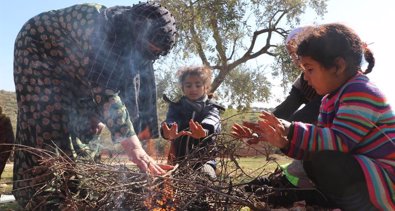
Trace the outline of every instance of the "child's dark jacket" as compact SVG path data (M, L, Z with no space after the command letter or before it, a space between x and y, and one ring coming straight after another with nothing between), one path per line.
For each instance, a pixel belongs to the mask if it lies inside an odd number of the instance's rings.
M215 144L216 134L220 134L221 128L219 109L223 110L224 109L213 102L213 101L205 97L201 100L195 101L188 100L184 95L178 102L173 102L169 101L169 107L165 121L169 127L174 123L178 123L178 131L189 130L189 122L192 118L195 122L199 122L206 131L208 135L204 138L196 139L186 136L182 136L174 140L173 141L173 146L175 158L175 162L178 163L184 159L187 154L193 158L198 158L199 163L203 164L207 162L215 167L215 159L216 149ZM186 147L189 141L188 151Z

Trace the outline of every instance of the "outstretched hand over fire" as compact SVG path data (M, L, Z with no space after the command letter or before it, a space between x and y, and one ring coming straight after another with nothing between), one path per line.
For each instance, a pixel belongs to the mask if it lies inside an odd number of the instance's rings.
M284 148L288 146L289 142L288 141L287 136L291 123L287 121L280 119L277 118L272 114L268 112L264 111L259 116L260 120L258 122L260 130L265 136L262 137L263 140L270 143L272 145L280 148Z
M167 170L171 170L174 166L166 165L161 165L157 164L155 160L147 154L145 150L142 147L137 135L128 138L120 142L123 148L128 156L129 160L130 160L136 164L142 171L152 173L150 174L157 175L161 175L165 174Z
M187 135L191 136L196 139L198 139L203 138L207 136L206 131L200 123L196 122L195 123L192 119L189 121L189 125L190 131L187 131Z
M189 122L189 131L184 130L182 131L178 131L178 127L177 123L173 123L170 127L170 129L166 122L162 124L162 129L164 138L168 140L173 140L181 136L187 135L192 137L196 139L198 139L206 137L207 135L206 131L200 123L196 122L191 119Z
M287 136L290 125L290 123L284 120L281 120L277 118L272 114L268 112L264 111L259 116L260 120L256 123L250 122L245 122L241 125L237 124L233 125L231 134L235 137L243 139L247 139L247 143L251 144L255 144L261 141L267 142L274 146L281 148L287 147L288 143Z
M243 122L242 125L235 123L232 127L232 131L231 133L233 137L238 138L244 140L249 144L256 144L260 141L260 137L256 132L260 128L256 128L260 126L259 125L255 123L249 122Z
M177 123L173 123L169 128L168 124L165 122L163 122L161 128L162 128L163 136L165 139L169 140L173 140L179 137L187 134L186 131L182 131L178 132L178 127Z

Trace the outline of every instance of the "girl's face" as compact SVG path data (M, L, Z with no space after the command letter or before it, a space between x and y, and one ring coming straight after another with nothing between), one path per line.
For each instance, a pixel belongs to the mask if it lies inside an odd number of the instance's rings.
M310 86L312 86L319 95L324 95L330 93L334 91L344 83L347 79L344 74L345 67L341 64L334 67L328 68L323 67L320 63L310 57L300 57L300 63L304 73L304 78Z
M191 75L186 77L182 85L182 90L185 96L190 100L197 100L206 94L206 89L203 82L199 76Z

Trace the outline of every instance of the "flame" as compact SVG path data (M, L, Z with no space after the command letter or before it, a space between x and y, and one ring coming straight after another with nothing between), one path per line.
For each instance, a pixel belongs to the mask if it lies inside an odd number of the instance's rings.
M149 127L148 126L138 134L138 138L141 140L146 140L151 138L151 135Z
M146 141L146 150L149 155L154 158L156 158L157 154L155 147L155 144L153 139L151 139L151 135L149 127L148 126L138 134L138 136L139 140L144 141Z
M155 145L155 143L153 139L149 139L147 140L146 141L146 150L149 155L155 159L157 156Z
M149 192L147 199L144 201L144 205L146 206L148 210L157 211L176 211L173 186L172 188L171 184L171 180L168 178L163 178L163 183L157 186L155 186L155 188Z
M167 159L167 163L170 165L174 165L175 163L175 158L176 160L175 153L175 147L174 142L171 141L170 145L167 150L168 151L167 154L168 155Z
M173 187L171 186L171 182L169 178L163 178L163 183L154 187L148 194L147 198L144 202L144 205L151 211L177 211L174 205L175 203ZM147 127L138 134L139 140L146 140L146 150L148 154L152 157L156 157L157 155L154 141L151 137L149 127Z

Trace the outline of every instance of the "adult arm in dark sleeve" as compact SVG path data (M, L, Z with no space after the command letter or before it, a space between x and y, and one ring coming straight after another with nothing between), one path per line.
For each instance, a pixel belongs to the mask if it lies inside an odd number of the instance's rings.
M321 103L322 96L315 96L310 102L306 103L304 107L295 112L288 120L289 121L297 121L314 124L317 120L317 118L319 114L319 110Z
M274 109L273 114L278 118L289 120L289 119L298 109L302 104L306 103L306 100L301 91L293 86L289 94L285 100L279 105Z

